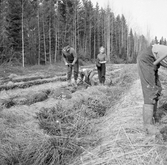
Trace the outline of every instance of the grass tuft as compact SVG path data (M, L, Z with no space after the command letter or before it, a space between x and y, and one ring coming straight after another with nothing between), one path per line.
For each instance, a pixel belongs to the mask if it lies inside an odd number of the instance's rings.
M60 101L56 106L48 108L42 108L33 119L29 117L25 118L19 115L7 115L10 113L10 109L7 110L3 109L0 116L0 164L7 165L19 165L17 164L26 165L69 165L75 160L77 156L87 151L91 148L94 148L101 143L101 137L98 126L105 117L105 116L109 110L113 112L114 110L109 108L112 106L119 100L127 88L133 82L134 76L133 72L127 67L117 75L116 74L117 79L114 86L100 86L88 87L87 89L79 90L72 94L70 99ZM36 102L39 99L34 95L30 101ZM53 95L48 91L47 95ZM130 73L125 69L129 69Z
M41 155L45 155L45 159L43 156L41 158L45 164L60 164L58 165L64 164L68 164L69 162L69 158L73 158L83 152L83 147L90 147L94 145L98 142L99 139L95 136L93 137L95 138L90 138L93 132L93 129L95 122L88 118L84 115L83 116L84 109L87 107L84 107L81 101L80 103L73 104L75 105L70 109L64 109L62 105L58 103L56 107L48 108L43 108L38 114L37 112L37 117L39 124L40 129L45 130L43 131L51 137L48 141L49 148L48 146L45 150L41 151L46 153L41 153Z

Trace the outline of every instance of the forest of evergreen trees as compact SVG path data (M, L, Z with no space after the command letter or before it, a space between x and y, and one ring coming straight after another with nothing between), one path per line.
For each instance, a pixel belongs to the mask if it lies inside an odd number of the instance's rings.
M16 62L19 64L27 65L44 64L50 64L61 60L61 50L64 44L68 43L75 48L80 58L90 60L96 58L100 46L104 46L106 48L108 57L111 62L127 62L131 63L136 61L136 57L139 51L148 45L147 39L143 35L139 35L130 28L128 27L126 19L124 15L114 15L109 6L105 9L99 7L98 2L95 7L90 0L0 0L0 63L7 62Z

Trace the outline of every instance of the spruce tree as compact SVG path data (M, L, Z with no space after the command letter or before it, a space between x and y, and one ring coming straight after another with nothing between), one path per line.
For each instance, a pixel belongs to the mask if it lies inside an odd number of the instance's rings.
M21 52L22 38L21 29L22 31L21 26L22 13L21 4L21 0L8 0L8 11L6 19L7 23L6 31L7 33L8 39L10 43L10 48L15 51L17 52Z

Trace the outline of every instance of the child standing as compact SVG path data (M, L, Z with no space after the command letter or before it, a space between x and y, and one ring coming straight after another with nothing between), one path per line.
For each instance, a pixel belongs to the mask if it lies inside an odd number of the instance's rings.
M99 50L99 54L97 56L97 60L96 65L97 67L99 80L100 84L104 84L105 82L106 67L106 65L107 57L105 53L105 49L102 45Z

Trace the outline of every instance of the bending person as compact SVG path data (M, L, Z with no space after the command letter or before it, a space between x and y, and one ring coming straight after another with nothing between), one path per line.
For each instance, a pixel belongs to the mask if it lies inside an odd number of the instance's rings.
M81 78L80 82L82 83L86 83L87 85L91 85L91 86L95 85L95 82L93 78L95 74L96 75L97 74L97 70L95 69L81 69L80 74L80 78Z
M163 45L159 45L157 44L155 45L149 46L148 48L140 53L137 58L137 62L138 70L142 88L144 100L143 111L143 123L146 133L151 134L155 134L159 133L159 131L154 125L154 120L156 121L157 104L162 90L161 84L159 80L158 71L159 67L162 66L166 67L166 59L164 59L167 55L167 46Z
M79 70L79 64L77 54L75 50L73 49L75 48L73 48L68 45L65 47L64 47L62 51L63 57L64 62L67 67L67 80L69 85L71 85L72 70L74 70L74 75L75 85L77 85L78 74Z

